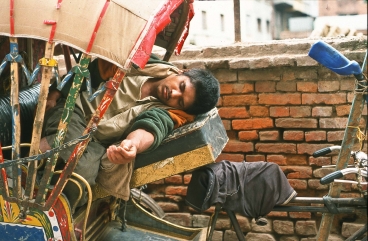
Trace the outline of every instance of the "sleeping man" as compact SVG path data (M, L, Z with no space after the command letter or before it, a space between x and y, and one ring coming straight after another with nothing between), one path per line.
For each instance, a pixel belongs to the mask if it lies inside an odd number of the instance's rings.
M84 177L91 186L97 183L99 188L108 193L124 200L128 200L130 192L129 184L133 169L134 161L137 154L151 151L158 147L163 139L175 128L194 120L195 115L205 113L216 106L220 94L218 81L209 71L202 69L194 69L182 71L169 63L151 59L144 69L134 69L124 78L109 107L100 122L95 133L78 162L74 171ZM40 149L43 152L51 149L63 110L69 89L65 86L61 91L57 90L56 86L52 84L48 96ZM68 127L68 131L64 140L66 142L81 136L88 122L98 106L103 95L101 94L91 102L88 101L88 91L81 91ZM96 89L112 77L116 70L115 66L101 59L96 59L90 63L88 68L90 72L92 88ZM63 190L70 202L76 201L78 194L73 183L69 182ZM74 148L69 148L59 153L59 159L65 160L58 163L63 164L69 157ZM84 194L78 206L85 204L87 200Z

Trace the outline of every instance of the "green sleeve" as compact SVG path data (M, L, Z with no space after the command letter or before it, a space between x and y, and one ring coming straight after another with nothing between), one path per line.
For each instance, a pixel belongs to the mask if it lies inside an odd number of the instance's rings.
M139 129L143 129L149 132L154 135L154 142L146 152L152 151L157 148L166 137L173 131L174 127L174 123L169 114L168 111L158 108L154 108L144 112L137 116L132 126L129 130L129 133L135 130Z

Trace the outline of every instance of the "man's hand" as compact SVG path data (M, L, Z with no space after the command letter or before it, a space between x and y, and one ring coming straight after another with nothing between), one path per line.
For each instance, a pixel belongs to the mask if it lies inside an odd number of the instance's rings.
M137 129L129 134L126 139L121 142L119 146L111 145L107 150L107 156L110 162L117 164L123 164L131 162L135 159L137 154L142 152L146 150L151 146L154 141L154 135L149 132L143 129Z
M109 161L115 164L123 164L128 163L134 160L136 156L137 152L137 148L133 143L131 140L127 139L123 140L119 146L111 145L107 150L107 154Z
M47 111L52 108L56 105L57 101L61 96L61 92L57 90L52 90L54 91L50 91L47 98L45 111Z

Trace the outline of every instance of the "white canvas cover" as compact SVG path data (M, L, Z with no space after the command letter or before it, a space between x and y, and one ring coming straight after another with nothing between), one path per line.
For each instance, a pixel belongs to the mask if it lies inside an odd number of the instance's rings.
M49 20L56 21L56 27L54 37L54 41L68 45L81 51L86 52L95 28L101 13L106 3L108 4L105 14L97 31L93 46L89 53L94 56L103 58L123 68L131 52L147 23L152 21L153 16L170 0L151 0L147 1L113 0L109 1L103 0L67 0L61 1L61 8L56 8L58 0L14 0L13 17L14 15L14 37L23 37L41 39L46 41L49 40L52 26L44 24L44 20ZM0 35L11 36L11 27L10 14L11 0L0 1Z

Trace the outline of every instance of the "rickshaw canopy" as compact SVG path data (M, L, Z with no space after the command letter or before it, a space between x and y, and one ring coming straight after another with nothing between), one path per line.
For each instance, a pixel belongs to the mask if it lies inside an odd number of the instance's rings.
M127 0L100 0L96 1L80 0L76 1L48 0L9 0L0 2L0 16L4 16L0 20L0 35L22 38L32 38L64 44L83 52L109 61L121 68L126 68L131 61L142 68L148 59L157 35L170 21L170 15L184 0L154 0L138 2Z

